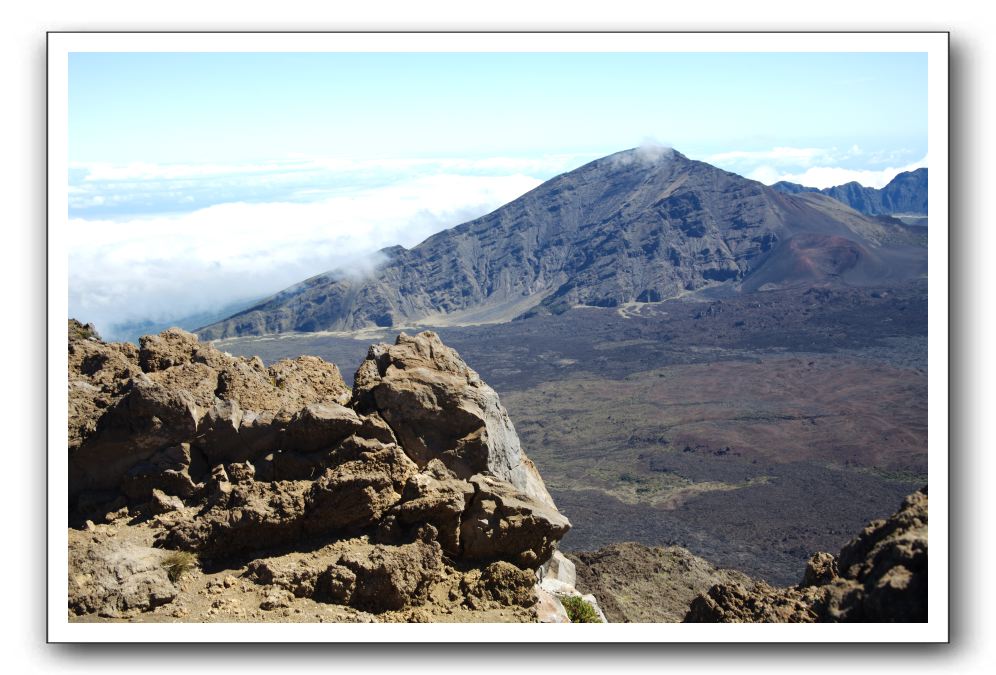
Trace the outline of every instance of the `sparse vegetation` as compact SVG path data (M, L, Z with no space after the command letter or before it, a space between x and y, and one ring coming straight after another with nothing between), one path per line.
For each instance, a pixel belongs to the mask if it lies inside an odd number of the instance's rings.
M68 335L70 340L81 340L91 338L101 339L96 330L94 325L90 323L84 324L75 319L68 319Z
M572 623L601 623L602 621L592 605L579 596L568 596L561 598L562 603Z
M185 551L173 551L162 559L161 565L166 571L170 580L175 583L188 571L197 566L197 558L195 554Z

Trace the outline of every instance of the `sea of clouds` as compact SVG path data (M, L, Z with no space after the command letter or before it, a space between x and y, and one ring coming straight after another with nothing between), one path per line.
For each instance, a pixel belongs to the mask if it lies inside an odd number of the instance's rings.
M354 274L367 274L379 262L378 249L396 244L411 247L436 232L486 214L579 162L577 157L556 156L535 160L509 158L413 160L299 160L241 165L72 165L70 172L70 205L65 234L69 249L69 315L94 323L105 338L124 339L135 324L190 324L218 311L255 301L319 273L337 269Z

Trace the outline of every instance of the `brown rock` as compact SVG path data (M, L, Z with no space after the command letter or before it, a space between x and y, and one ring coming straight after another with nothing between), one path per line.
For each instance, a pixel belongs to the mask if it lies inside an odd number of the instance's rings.
M431 523L438 532L438 540L444 550L452 555L460 555L460 530L462 514L474 493L474 487L466 481L460 480L437 459L430 461L422 471L408 479L402 492L400 502L392 511L400 523L410 526L419 523Z
M377 452L363 453L359 459L346 462L326 472L321 478L312 485L306 501L308 531L325 532L344 530L356 530L373 525L392 506L400 500L400 491L407 480L416 470L414 463L396 446L387 446Z
M157 489L153 489L151 495L151 500L149 506L150 511L153 515L157 515L182 510L184 506L183 502L177 497L169 495Z
M205 510L173 525L159 537L159 542L166 547L200 552L209 557L230 557L247 551L284 545L301 537L305 495L311 484L307 482L242 483L238 484L216 481L219 490L211 506Z
M503 559L522 567L536 569L551 557L555 545L570 528L570 523L559 511L517 490L510 485L493 477L478 475L469 480L476 490L473 500L466 510L461 527L461 541L463 556L468 559L486 560Z
M465 574L461 582L461 589L466 595L496 602L502 605L529 607L537 602L535 573L530 570L523 570L512 564L504 561L496 561L479 570L472 570Z
M130 389L100 419L95 430L76 451L70 453L70 498L86 490L116 489L129 470L137 464L150 460L157 451L189 440L194 434L202 414L191 394L184 389L170 389L141 374L131 380Z
M185 442L154 453L147 461L136 464L129 469L121 483L121 491L135 503L140 503L152 497L153 491L158 490L166 494L186 498L191 497L197 489L197 485L191 477L192 456L190 445Z
M802 581L801 586L817 586L829 583L838 577L838 567L836 558L831 554L824 552L818 552L811 557L807 564Z
M356 578L355 587L351 597L351 604L357 608L376 612L402 609L410 606L422 604L426 601L431 585L439 579L442 568L441 548L435 543L416 542L402 546L390 546L376 545L365 551L351 551L342 556L338 564L354 573Z
M196 336L178 328L170 328L157 335L150 335L142 336L139 341L139 360L142 370L147 373L162 371L172 367L191 363L194 350L199 342Z
M278 389L295 397L290 401L291 407L298 408L308 403L315 402L329 401L344 405L348 403L351 397L351 391L345 383L337 366L314 356L301 356L294 359L284 359L273 364L268 371Z
M552 507L553 502L535 467L522 450L513 426L495 391L481 380L477 373L468 367L454 350L444 345L435 333L428 331L413 336L400 333L394 346L374 345L354 377L353 407L365 414L376 412L390 425L406 453L421 466L436 457L460 478L467 479L476 474L487 472L509 482L519 490Z
M282 443L284 449L291 449L301 452L308 452L333 449L345 439L359 432L363 426L363 422L353 410L333 402L309 404L294 415L285 432Z
M68 409L69 447L70 451L78 448L87 437L95 431L98 419L126 393L129 379L140 373L137 349L129 343L109 344L99 340L92 331L87 331L77 322L70 320L70 339L68 347Z

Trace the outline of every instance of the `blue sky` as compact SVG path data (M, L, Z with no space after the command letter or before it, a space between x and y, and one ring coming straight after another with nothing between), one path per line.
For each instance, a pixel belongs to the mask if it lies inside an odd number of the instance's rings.
M926 56L922 54L706 54L628 53L600 54L349 54L76 53L69 57L69 142L70 312L114 335L114 326L127 321L165 321L258 297L391 244L413 245L433 232L492 210L546 179L595 158L652 140L767 184L782 178L820 187L856 180L880 187L899 171L927 164Z

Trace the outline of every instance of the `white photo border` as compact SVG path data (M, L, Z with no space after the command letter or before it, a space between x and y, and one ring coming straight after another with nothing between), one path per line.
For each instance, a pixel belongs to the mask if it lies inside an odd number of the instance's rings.
M220 643L329 642L433 643L438 642L673 642L892 643L949 641L949 280L948 32L407 32L53 32L48 34L47 203L48 241L48 550L47 625L49 642L216 642ZM932 520L928 623L778 624L490 624L484 632L478 624L443 624L119 623L70 623L67 612L67 461L66 335L62 331L68 312L68 60L72 52L337 52L919 52L927 55L930 240L928 251L928 463Z

